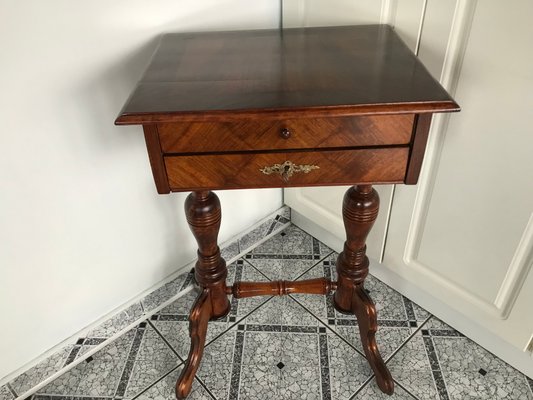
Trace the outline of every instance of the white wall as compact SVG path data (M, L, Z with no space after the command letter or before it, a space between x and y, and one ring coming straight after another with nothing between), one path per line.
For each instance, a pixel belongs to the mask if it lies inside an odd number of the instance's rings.
M143 70L154 48L157 35L166 31L181 31L277 27L279 23L279 2L272 0L202 0L190 1L168 0L99 0L83 1L61 0L0 0L0 120L2 125L0 167L0 378L17 369L43 352L161 280L194 257L196 247L182 214L185 194L157 195L150 170L141 129L137 127L114 127L113 121ZM223 207L221 242L238 233L282 205L281 190L219 192Z

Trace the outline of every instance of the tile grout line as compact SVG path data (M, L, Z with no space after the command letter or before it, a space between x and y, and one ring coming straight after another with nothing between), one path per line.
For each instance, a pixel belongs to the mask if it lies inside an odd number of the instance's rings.
M360 355L364 357L366 360L366 356L363 353L334 330L327 324L325 323L311 311L307 308L295 298L291 295L289 295L290 298L303 308L310 314L321 324L326 327L329 331L333 333L344 342L348 345Z
M214 400L218 400L214 395L203 381L195 374L195 376L194 378L204 389L212 398Z
M148 323L171 350L178 358L182 364L183 363L186 362L185 361L173 347L158 329L152 322L151 320L147 320Z
M25 400L56 379L73 369L78 365L104 348L119 339L125 334L136 327L138 324L143 322L150 318L150 317L186 294L193 288L191 286L179 292L163 303L159 306L155 308L149 313L145 314L111 336L101 343L85 353L80 357L57 371L42 381L14 399L15 400Z
M239 242L239 247L240 253L232 258L232 260L235 260L242 257L244 255L248 253L268 240L273 236L281 232L286 229L293 224L290 220L289 222L283 224L278 228L274 229L270 234L264 236L264 237L257 241L252 245L244 249L245 250L240 249L240 244ZM242 239L245 235L244 235L240 238ZM266 222L265 220L263 223ZM253 231L248 232L249 233Z
M153 387L163 380L164 379L169 375L178 369L184 363L182 363L171 369L168 373L164 374L149 386L138 393L137 395L133 396L131 400L135 400L136 399Z
M440 366L434 347L431 337L427 338L431 341L432 350L428 348L428 344L426 338L423 336L424 349L430 366L434 385L438 396L440 400L449 400L448 394ZM411 341L417 333L421 331L426 325L434 316L431 313L430 316L404 341L400 347L389 356L385 362L387 364L391 361L393 357L397 355L399 351L407 345L407 343ZM435 376L435 371L433 367L433 363L429 354L430 350L435 354L436 360L435 360L438 365L438 372L442 375L439 377L443 379L441 379L437 376ZM410 391L410 390L402 385L398 381L398 384L412 396L416 398ZM439 382L437 380L442 380L443 387L439 388ZM442 395L442 391L440 389L444 389L444 396Z
M415 400L420 400L419 398L412 393L411 392L410 390L400 382L396 380L394 380L395 384L399 386L409 395Z
M299 275L293 279L295 281L299 279L313 268L317 266L322 262L324 262L326 258L327 258L334 254L336 252L332 251L331 252L327 254L327 255L320 259L308 269L304 272Z
M169 371L159 378L154 382L147 387L142 390L130 400L136 399L141 395L149 390L156 385L181 366L185 366L185 362L174 348L157 328L149 319L148 323L157 334L161 338L174 354L178 357L179 363ZM201 379L196 375L195 378L202 386L213 399L213 400L217 400L217 399ZM123 396L117 396L120 397L125 397Z
M245 319L260 308L262 307L274 298L274 296L270 296L267 300L259 305L244 316L238 320L237 320L225 330L219 334L205 345L206 347L211 344L216 340L218 339L230 330L236 326Z
M242 260L243 260L256 271L270 282L272 282L272 279L270 278L265 274L261 271L249 261L247 260L249 259L242 258Z
M399 351L405 347L408 342L412 340L417 333L422 330L422 329L425 325L433 316L434 315L431 315L425 319L420 325L420 326L416 328L414 332L409 335L400 345L396 350L395 350L384 360L385 364L388 364L391 360Z
M319 359L320 367L320 376L322 396L322 400L332 400L331 391L331 383L330 376L331 372L330 367L329 353L327 332L321 333L319 328L318 331L319 347L320 361Z
M11 385L11 383L9 382L5 384L7 385L6 386L11 393L14 397L16 399L18 395L17 394Z
M529 388L532 395L533 395L533 378L527 377L529 376L524 375L525 378L527 383L528 383Z
M449 400L449 396L442 372L438 356L435 350L435 346L432 338L429 334L426 338L426 336L422 335L424 346L428 360L430 364L433 381L438 395L440 400ZM434 357L434 360L431 358Z
M357 395L361 393L365 387L367 387L374 378L374 374L373 373L370 377L365 380L361 386L349 399L350 400L356 400ZM409 391L407 390L405 386L400 383L400 382L393 378L395 385L396 385L402 388L407 394L411 396L413 400L421 400Z
M407 345L407 343L411 341L417 333L421 331L423 328L433 316L431 313L410 336L394 351L384 360L386 366L393 358L395 356ZM419 399L406 387L398 381L394 380L396 384L403 388L410 396L417 400Z
M242 359L244 351L245 333L237 330L235 337L234 351L232 357L232 364L230 378L230 386L228 396L228 400L238 399L239 395L240 383L241 379L242 367ZM237 390L237 393L234 391Z
M349 397L349 400L356 400L355 398L374 378L374 373L372 373L362 384L355 392L353 395Z
M133 369L136 358L142 344L144 336L146 332L146 327L137 328L133 339L128 351L126 359L117 387L115 391L115 397L124 397Z
M366 359L366 356L358 349L353 345L347 341L344 337L339 334L332 328L324 322L310 310L293 296L294 295L289 295L289 297L303 308L310 314L320 323L342 340L344 342L351 347L358 353ZM324 262L325 258L326 258L330 255L335 253L333 250L330 254L316 264L314 265L317 266L320 262ZM296 279L304 275L302 274ZM309 270L304 273L304 274L310 271ZM327 296L325 296L327 302ZM331 266L328 267L331 268ZM327 308L327 303L326 305Z

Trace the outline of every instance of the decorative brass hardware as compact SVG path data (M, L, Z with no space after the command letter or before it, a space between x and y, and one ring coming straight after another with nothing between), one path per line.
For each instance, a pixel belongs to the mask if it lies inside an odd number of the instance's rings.
M286 161L282 164L275 164L271 166L267 166L260 169L261 172L266 175L277 174L281 175L284 182L288 182L290 177L295 173L308 173L315 169L319 169L321 167L314 165L297 165L290 161Z

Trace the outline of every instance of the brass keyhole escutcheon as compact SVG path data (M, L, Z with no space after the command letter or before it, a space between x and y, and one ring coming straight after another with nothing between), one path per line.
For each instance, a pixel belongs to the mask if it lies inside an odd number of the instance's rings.
M290 177L291 177L296 173L303 173L307 174L313 170L321 168L316 165L297 165L288 160L281 164L275 164L271 166L267 166L260 169L261 172L266 175L276 174L280 175L284 182L289 182Z

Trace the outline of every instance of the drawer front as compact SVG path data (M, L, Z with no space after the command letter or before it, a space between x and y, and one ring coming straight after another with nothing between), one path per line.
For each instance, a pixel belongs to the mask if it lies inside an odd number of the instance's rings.
M409 152L409 147L399 147L395 148L365 149L311 152L253 153L212 155L195 155L165 156L164 161L171 191L179 191L209 189L226 189L306 186L346 185L368 183L399 183L404 181Z
M192 122L159 124L158 128L161 146L164 153L215 152L284 149L333 148L388 145L404 145L410 142L413 129L414 114L402 115L363 116L349 117L311 118L230 122Z

